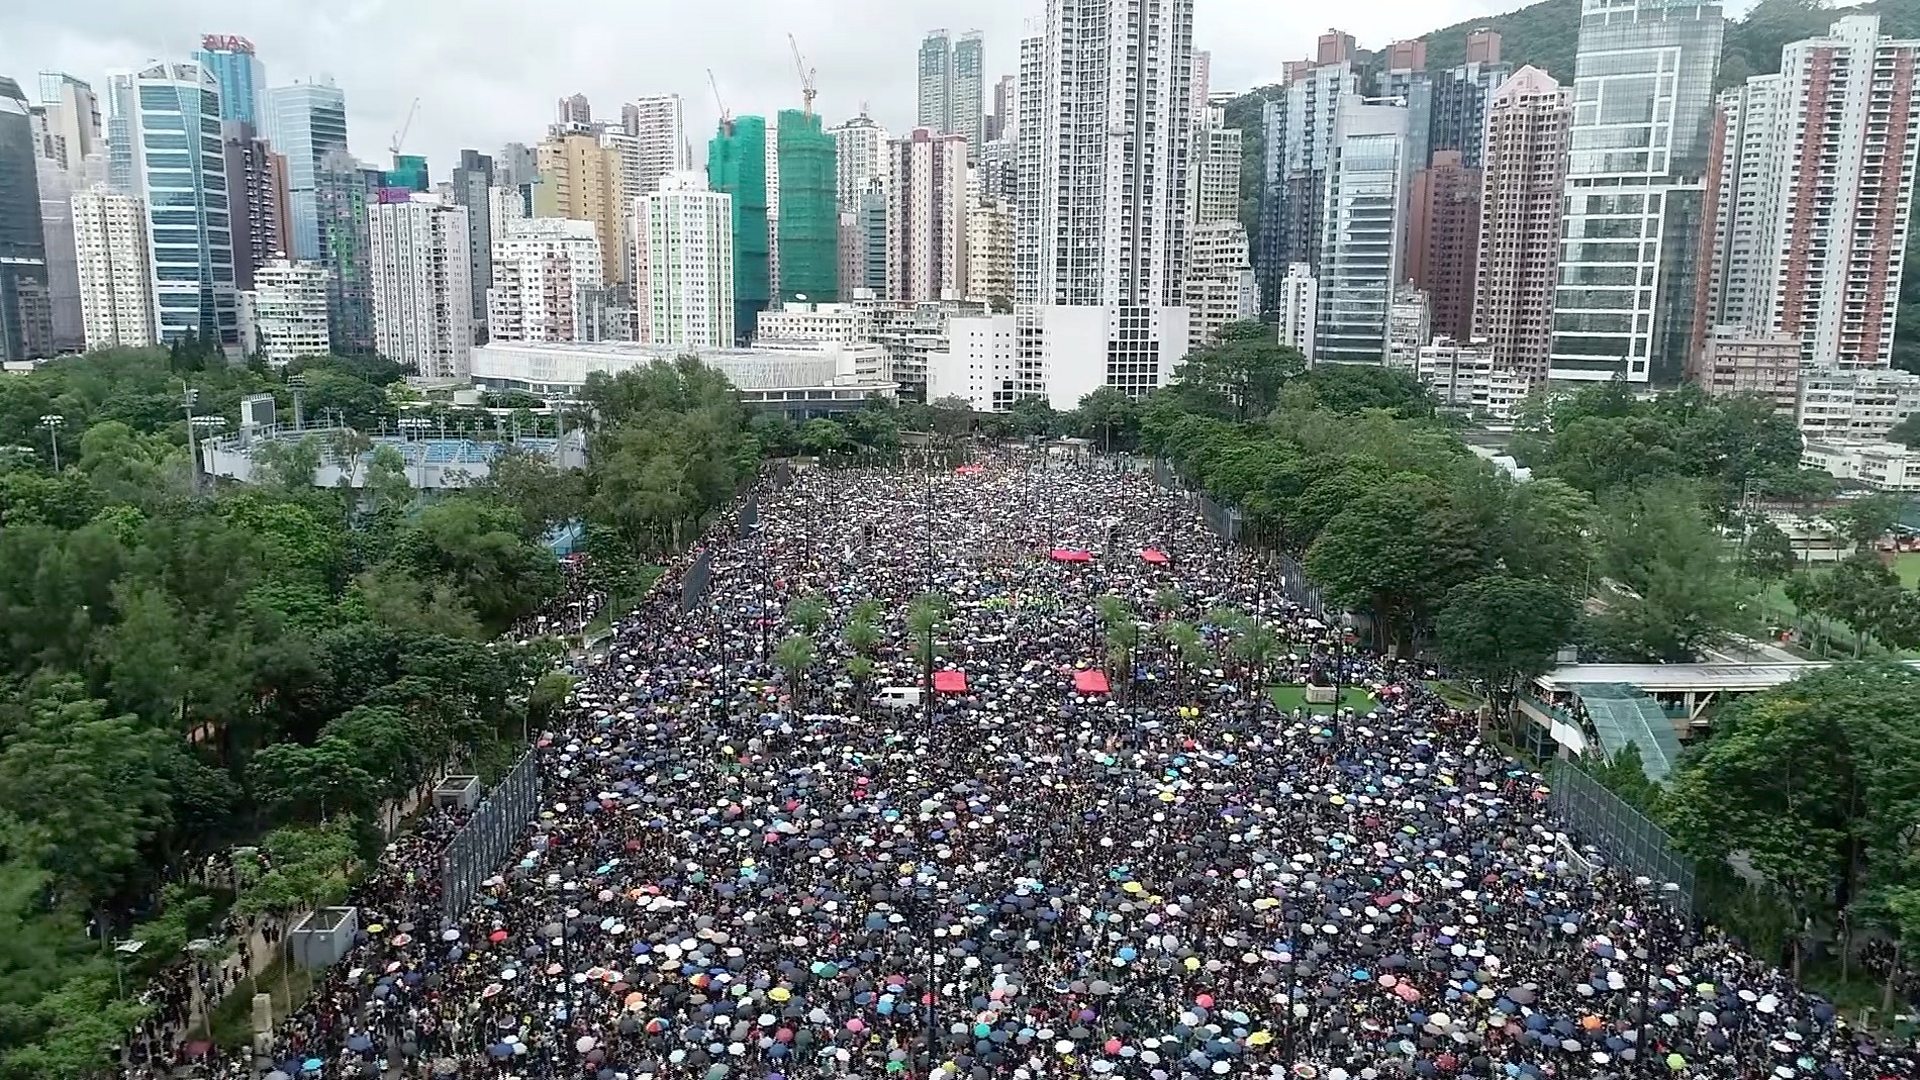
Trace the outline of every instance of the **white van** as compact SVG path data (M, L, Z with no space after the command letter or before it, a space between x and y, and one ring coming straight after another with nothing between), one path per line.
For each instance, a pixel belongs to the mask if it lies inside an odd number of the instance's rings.
M898 710L907 710L919 707L923 700L923 688L919 686L890 686L882 688L875 698L876 703L883 707Z

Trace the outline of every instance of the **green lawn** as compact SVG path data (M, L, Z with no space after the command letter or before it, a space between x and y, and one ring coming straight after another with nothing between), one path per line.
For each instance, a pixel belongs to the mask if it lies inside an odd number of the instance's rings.
M1892 562L1892 568L1898 576L1903 585L1909 588L1920 586L1920 552L1908 552L1895 555Z
M1271 686L1269 693L1276 707L1285 711L1308 707L1305 698L1305 687L1298 685ZM1368 711L1375 704L1372 698L1365 690L1352 687L1343 687L1341 693L1340 704L1360 712ZM1331 713L1332 707L1328 705L1315 705L1310 707L1316 713Z

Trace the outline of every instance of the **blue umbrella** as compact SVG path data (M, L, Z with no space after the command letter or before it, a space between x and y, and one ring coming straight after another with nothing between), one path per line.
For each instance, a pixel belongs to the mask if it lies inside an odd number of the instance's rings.
M355 1034L348 1039L346 1045L349 1050L358 1053L364 1053L372 1050L372 1041L366 1034Z
M513 1047L509 1044L503 1042L494 1044L490 1049L490 1054L494 1057L502 1059L510 1058L513 1054Z
M303 1072L317 1073L323 1066L322 1060L318 1058L309 1058L304 1061L301 1066Z

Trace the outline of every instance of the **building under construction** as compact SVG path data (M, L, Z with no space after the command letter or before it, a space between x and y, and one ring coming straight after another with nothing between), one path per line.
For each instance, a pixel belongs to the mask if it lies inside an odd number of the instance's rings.
M767 308L771 299L769 276L769 243L765 121L759 116L723 117L717 132L709 144L708 177L711 189L732 196L734 252L735 333L743 344L751 341L756 332L758 314ZM831 250L827 266L832 273Z
M804 110L783 110L778 114L777 143L781 209L778 221L778 252L780 268L780 297L782 301L838 302L838 220L836 147L832 136L824 131L820 117Z

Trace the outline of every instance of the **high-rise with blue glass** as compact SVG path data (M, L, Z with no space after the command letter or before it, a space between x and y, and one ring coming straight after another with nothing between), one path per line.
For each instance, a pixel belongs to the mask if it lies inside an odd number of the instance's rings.
M191 334L235 348L239 342L236 288L218 84L211 72L197 63L156 61L133 73L129 140L131 176L147 207L147 230L153 267L153 295L160 339L169 341Z
M255 54L253 45L247 38L231 35L204 35L200 49L192 53L192 59L213 75L220 92L220 115L222 120L244 122L258 127L262 126L265 110L264 101L267 90L265 67Z
M266 134L274 149L287 157L294 259L315 260L322 256L320 221L317 208L316 179L324 157L334 150L347 150L346 121L343 92L329 80L321 83L302 83L270 88L266 93Z

